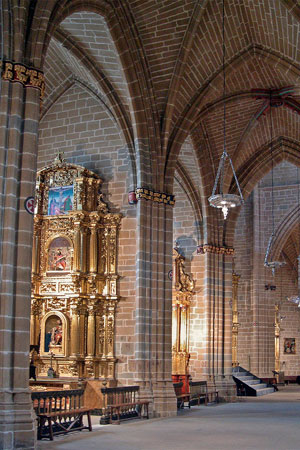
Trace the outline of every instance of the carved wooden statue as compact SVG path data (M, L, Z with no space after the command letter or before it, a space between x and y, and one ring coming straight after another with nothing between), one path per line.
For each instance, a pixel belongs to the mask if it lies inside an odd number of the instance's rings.
M32 268L31 345L39 345L39 357L37 361L37 376L46 376L52 354L55 361L55 369L60 377L71 377L114 378L115 361L114 350L114 330L116 305L118 301L117 288L117 241L121 215L109 213L100 193L101 178L85 168L67 163L58 155L53 164L39 171L37 176Z

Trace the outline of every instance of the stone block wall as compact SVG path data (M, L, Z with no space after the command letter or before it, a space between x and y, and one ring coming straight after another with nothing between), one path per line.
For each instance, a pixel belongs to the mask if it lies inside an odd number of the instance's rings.
M264 260L269 238L272 232L273 225L272 214L272 180L270 172L258 184L240 212L235 231L235 272L241 276L238 291L239 328L238 345L238 360L241 366L252 371L257 375L264 376L271 376L275 366L275 304L280 304L280 365L287 375L296 375L299 369L299 359L298 352L300 316L296 305L287 301L287 297L297 293L297 269L292 267L286 255L287 264L283 268L276 270L274 277L270 268L264 267ZM274 168L273 178L274 188L274 224L275 230L286 220L297 205L298 199L297 170L291 163L283 162ZM286 337L296 339L296 355L290 355L284 354L284 341ZM299 252L299 243L295 234L294 239L295 253ZM288 228L286 234L287 241L292 230ZM289 252L283 243L283 251ZM272 291L270 287L275 285L276 289Z
M197 254L198 237L200 232L195 221L195 215L190 201L186 193L178 182L174 182L174 192L176 200L174 211L173 225L174 245L176 245L179 251L185 258L185 269L187 273L190 273L195 281L195 294L192 298L190 310L190 343L189 347L190 353L189 372L194 380L203 378L206 372L205 369L206 362L205 353L207 346L207 329L208 313L205 307L203 296L203 286L205 273L204 268L204 256Z
M132 174L130 161L124 140L115 122L101 103L79 85L73 84L42 118L40 124L38 155L38 165L39 169L52 162L58 151L63 152L63 156L68 162L84 166L98 174L103 179L102 192L111 212L119 212L123 215L119 238L118 273L120 275L119 286L120 301L117 307L116 324L116 356L118 360L116 376L120 384L132 384L133 371L132 362L134 357L135 323L136 245L136 205L128 205L128 193L131 187Z

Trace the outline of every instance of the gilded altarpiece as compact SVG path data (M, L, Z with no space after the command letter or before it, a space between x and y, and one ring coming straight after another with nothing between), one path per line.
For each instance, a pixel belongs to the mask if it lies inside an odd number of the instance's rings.
M175 248L173 251L173 281L172 304L173 313L172 316L172 373L174 381L178 375L184 376L188 374L188 367L190 355L189 350L190 320L190 307L194 291L195 283L191 276L185 273L184 263L185 259Z
M97 175L82 167L66 163L59 155L52 165L37 172L32 271L31 345L39 345L39 356L36 363L38 376L46 376L51 363L58 377L95 378L114 379L115 367L114 340L116 307L119 299L117 293L117 254L118 232L121 218L119 214L110 213L100 191L101 180Z

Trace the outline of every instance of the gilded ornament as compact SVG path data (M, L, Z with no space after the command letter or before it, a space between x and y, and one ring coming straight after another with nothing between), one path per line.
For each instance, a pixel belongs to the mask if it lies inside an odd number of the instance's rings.
M97 175L82 167L67 163L59 152L53 164L39 171L37 179L36 214L34 221L35 251L33 257L33 267L35 272L32 277L33 291L36 295L44 296L42 301L32 295L32 322L36 328L31 338L36 340L41 335L40 358L37 371L46 375L50 362L50 350L55 356L54 361L60 376L64 375L76 377L85 375L91 377L98 376L99 357L102 358L101 373L107 376L114 373L115 360L114 355L115 307L118 300L117 291L117 254L118 232L122 215L109 213L99 188L102 181ZM60 339L54 342L52 338L54 328L60 331Z

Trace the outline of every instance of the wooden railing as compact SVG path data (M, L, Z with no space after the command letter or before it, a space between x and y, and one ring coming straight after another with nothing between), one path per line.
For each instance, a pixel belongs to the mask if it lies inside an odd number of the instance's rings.
M104 388L100 389L103 395L104 403L103 413L100 422L102 424L112 423L115 419L118 423L122 420L138 417L144 417L148 418L148 409L149 401L142 401L138 399L139 390L139 386L121 386L123 387Z
M36 413L38 422L38 439L42 439L44 437L50 438L52 441L55 434L68 433L72 431L86 429L92 430L90 414L90 409L83 406L82 401L84 390L82 389L73 389L71 390L49 391L38 392L36 391L31 394L33 403L33 407ZM87 415L88 426L83 425L83 416Z
M73 390L50 391L36 392L32 392L31 396L33 403L33 407L37 415L44 413L49 413L57 411L62 411L73 410L82 407L82 398L84 390L82 389L71 389Z

